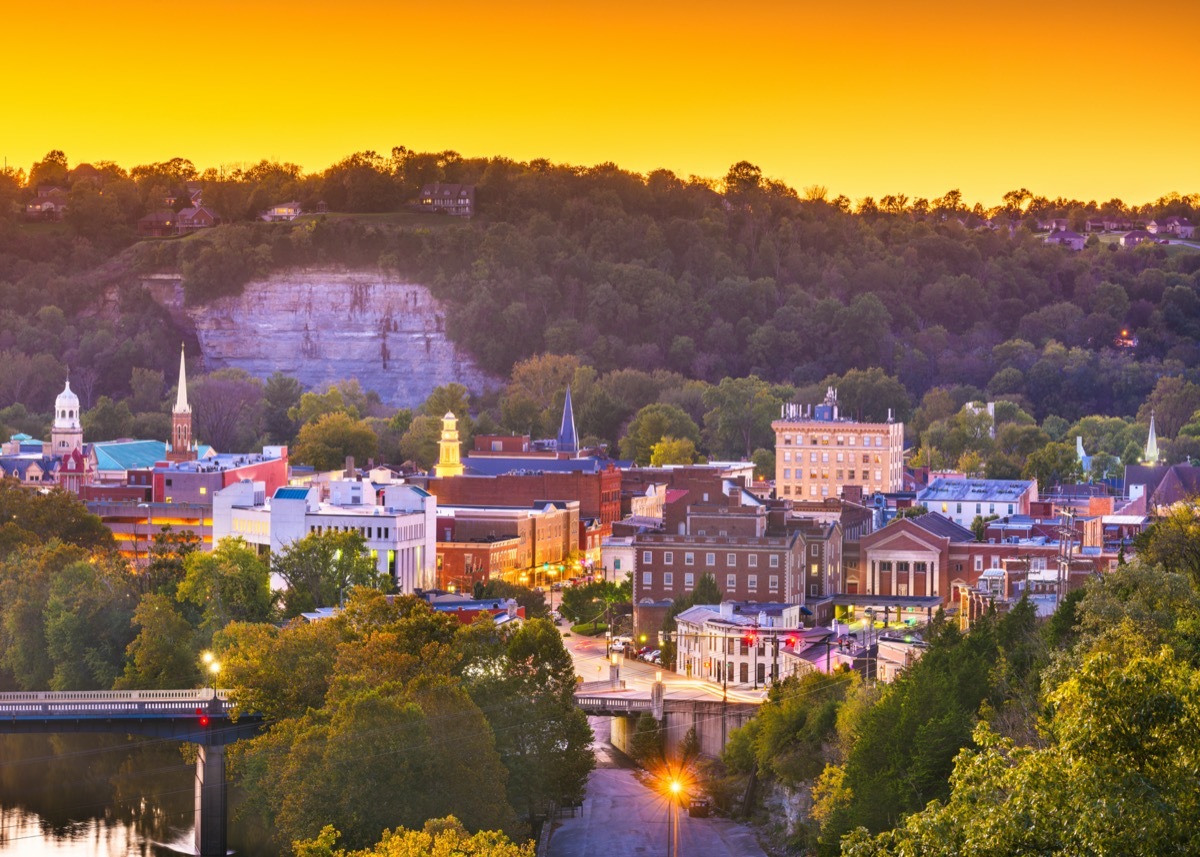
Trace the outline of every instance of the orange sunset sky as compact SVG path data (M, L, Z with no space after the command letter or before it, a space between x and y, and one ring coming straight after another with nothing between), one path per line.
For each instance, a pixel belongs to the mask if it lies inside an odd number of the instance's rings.
M202 168L279 158L316 171L354 151L393 147L586 164L610 161L637 172L665 167L682 175L723 176L731 163L746 158L797 189L816 183L853 198L894 193L932 197L958 186L968 201L996 205L1005 191L1022 186L1042 195L1144 203L1171 191L1200 192L1198 61L1200 57L1200 2L1141 5L1101 0L1086 3L859 0L852 2L677 2L419 2L275 0L202 0L189 4L129 0L41 3L15 0L2 13L7 86L0 107L0 155L25 170L52 148L64 149L72 162L111 159L125 166L183 156Z

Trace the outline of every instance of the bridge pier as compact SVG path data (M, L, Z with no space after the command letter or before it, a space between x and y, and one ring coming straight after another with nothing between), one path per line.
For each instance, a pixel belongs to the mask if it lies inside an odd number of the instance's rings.
M196 854L200 857L227 857L227 784L225 774L225 745L199 743L196 763L195 792L195 840Z

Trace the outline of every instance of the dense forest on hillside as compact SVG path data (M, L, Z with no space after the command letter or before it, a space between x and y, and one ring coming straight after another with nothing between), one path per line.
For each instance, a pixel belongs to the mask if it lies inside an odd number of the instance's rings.
M71 166L59 151L24 172L0 175L0 355L22 369L0 381L0 408L20 403L36 414L46 412L68 369L87 406L136 397L134 370L172 375L171 322L135 287L137 273L164 270L182 271L189 301L201 302L239 291L254 275L298 265L380 266L427 285L448 305L448 332L486 368L504 375L543 352L570 356L600 376L633 372L657 392L624 402L620 424L589 427L597 439L616 444L637 410L669 393L700 426L711 406L697 403L704 388L752 375L773 386L772 398L810 401L829 380L876 369L894 383L884 395L847 403L854 416L911 418L927 394L947 393L957 407L977 399L1004 399L1033 422L1101 415L1149 420L1144 405L1164 376L1190 386L1200 378L1200 245L1118 247L1113 235L1091 236L1080 253L1044 243L1038 222L1061 216L1079 230L1092 215L1140 222L1174 215L1200 221L1200 195L1173 195L1143 206L1048 199L1016 189L997 208L969 207L956 190L932 201L892 195L852 202L813 186L798 193L740 162L722 180L684 179L664 170L638 176L608 164L588 168L396 150L388 156L360 152L318 174L270 161L235 170L200 172L183 159L125 169L111 163ZM225 224L187 237L135 242L137 218L165 204L186 205L191 187ZM476 183L478 214L469 221L411 212L420 187L431 181ZM20 205L47 185L66 188L69 207L62 223L26 222ZM291 199L333 211L280 224L254 221L261 208ZM483 402L499 425L528 432L536 423L506 421L502 402ZM29 424L22 413L0 416L9 429ZM117 308L99 304L107 288L120 296ZM1191 419L1190 409L1164 434L1170 438ZM1120 457L1128 441L1104 452Z

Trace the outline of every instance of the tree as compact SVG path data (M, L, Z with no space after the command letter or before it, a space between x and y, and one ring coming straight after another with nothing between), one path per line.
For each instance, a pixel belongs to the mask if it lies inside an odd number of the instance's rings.
M150 593L142 597L133 615L132 623L141 630L127 647L124 673L113 686L117 689L166 689L192 686L201 678L197 663L194 628L178 611L172 599L159 593Z
M1023 478L1037 480L1040 488L1044 493L1055 484L1070 484L1078 480L1081 473L1079 461L1074 447L1066 443L1051 443L1030 455L1022 472Z
M296 379L275 371L268 379L264 388L264 407L263 426L271 442L279 444L291 444L299 428L298 422L290 416L291 410L299 405L302 393L301 385Z
M774 435L770 422L778 416L781 406L792 394L791 388L775 388L755 376L735 379L726 377L715 387L710 387L704 394L704 404L707 409L704 418L708 447L713 455L725 455L735 458L748 458L756 447L774 446Z
M1200 592L1200 519L1192 505L1178 504L1140 533L1134 540L1134 548L1137 554L1146 564L1160 566L1166 571L1186 575Z
M399 450L404 460L413 462L423 469L429 469L439 458L439 448L438 444L441 435L442 417L424 416L413 417L411 423L400 439Z
M242 538L226 538L221 541L211 553L193 552L184 559L185 575L177 590L177 600L191 603L202 611L203 619L201 630L209 637L232 621L247 622L266 622L271 617L272 603L269 569L259 558L256 552Z
M377 570L375 562L366 552L366 541L359 532L313 532L285 547L283 551L272 556L271 570L285 581L288 587L284 594L284 615L289 618L304 612L340 604L353 587L360 586L381 590L390 589L392 582L388 575Z
M1160 437L1174 438L1182 427L1188 423L1193 413L1200 409L1200 386L1179 376L1165 376L1160 378L1147 400L1138 411L1137 422L1143 426L1148 426L1151 414L1155 417L1156 431Z
M365 422L355 419L345 412L331 412L323 415L301 427L294 450L294 456L297 461L309 464L319 470L341 469L349 456L362 463L375 456L377 445L376 436Z
M656 403L645 406L637 413L620 442L620 450L623 457L634 460L636 464L644 466L650 463L654 446L667 437L680 440L690 440L695 445L700 439L699 428L683 410L675 406Z
M371 849L349 853L342 849L334 849L340 834L332 825L325 826L316 838L292 843L296 857L417 857L421 855L454 855L458 857L534 857L535 843L515 844L499 831L481 831L471 836L453 815L445 818L428 820L421 831L399 828L384 831L383 838Z
M129 437L132 429L134 417L129 407L125 402L115 403L107 396L101 396L94 408L84 412L81 422L85 434L89 440L102 441Z
M219 450L228 451L246 451L252 447L260 432L264 403L262 382L240 369L222 369L189 382L188 401L192 408L195 439Z
M525 616L527 620L548 618L549 612L544 594L528 587L508 582L498 578L494 578L485 583L481 582L477 583L473 595L478 599L515 599L519 605L525 609Z
M1200 846L1200 802L1188 774L1200 761L1190 724L1200 713L1200 685L1195 668L1177 658L1170 649L1149 646L1130 622L1107 631L1101 646L1086 657L1076 672L1048 695L1046 742L1039 746L1021 746L996 734L986 723L977 724L973 738L978 749L964 750L956 760L949 796L908 817L901 826L873 838L863 829L846 839L842 853L854 857L912 854L948 855L1076 854L1080 853L1146 855L1194 853Z
M546 620L530 620L506 640L492 627L472 629L475 655L464 673L471 677L467 691L486 714L500 755L508 772L508 794L511 805L530 820L552 802L560 805L581 800L588 775L595 765L590 746L593 737L585 715L574 706L575 666L556 628Z
M689 465L695 462L697 456L694 442L686 438L682 439L666 436L651 447L650 464L653 468L668 465Z
M125 652L134 635L131 628L135 602L130 578L123 564L107 562L75 562L65 567L51 580L44 610L45 646L55 668L48 684L55 691L109 689L122 672Z
M174 598L178 587L185 575L185 562L188 556L202 548L201 540L192 530L176 532L169 524L161 528L159 533L154 534L148 550L149 560L144 571L140 575L143 592L158 592Z

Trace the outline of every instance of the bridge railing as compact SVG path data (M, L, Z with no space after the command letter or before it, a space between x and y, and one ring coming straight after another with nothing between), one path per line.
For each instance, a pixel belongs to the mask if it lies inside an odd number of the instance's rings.
M0 718L97 717L108 715L128 717L176 717L193 713L198 707L210 711L214 696L221 712L230 710L229 691L222 689L203 688L202 689L107 691L26 692L0 693Z
M608 711L621 712L651 710L653 702L649 699L625 697L576 695L575 700L577 706L582 709L593 711Z

